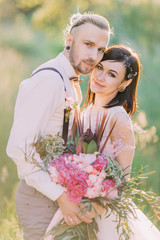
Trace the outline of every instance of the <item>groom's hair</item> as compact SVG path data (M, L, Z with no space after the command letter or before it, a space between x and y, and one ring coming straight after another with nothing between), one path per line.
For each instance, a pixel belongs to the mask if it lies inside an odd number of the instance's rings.
M73 29L77 27L86 23L90 23L102 29L107 30L110 35L111 33L110 25L108 21L105 17L104 17L97 14L91 13L90 12L82 14L78 12L77 13L72 15L70 18L70 24L66 26L65 34L70 33L71 33Z

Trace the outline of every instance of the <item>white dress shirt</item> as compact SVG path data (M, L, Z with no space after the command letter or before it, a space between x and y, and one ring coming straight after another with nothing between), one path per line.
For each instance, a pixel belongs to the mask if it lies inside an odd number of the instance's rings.
M62 186L52 182L48 173L36 167L28 161L25 160L25 152L30 150L30 144L33 142L34 138L40 134L44 135L49 134L56 135L59 131L62 135L63 119L64 115L65 99L64 83L66 87L68 95L75 101L78 101L77 93L74 87L74 83L69 80L70 77L77 76L72 66L62 52L57 57L39 66L34 72L41 68L50 67L56 68L62 75L64 79L64 82L63 81L59 74L51 70L47 70L41 71L33 76L23 81L20 86L15 107L14 120L9 139L7 147L7 155L13 159L17 166L18 174L19 178L25 180L27 184L35 188L44 195L52 200L56 200L61 195L64 190ZM69 130L71 129L73 121L74 110L70 118ZM35 157L37 161L42 162L38 153Z

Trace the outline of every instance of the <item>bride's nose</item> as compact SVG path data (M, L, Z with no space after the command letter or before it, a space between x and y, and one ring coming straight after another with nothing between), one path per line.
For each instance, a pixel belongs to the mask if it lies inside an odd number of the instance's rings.
M105 77L104 74L105 73L101 73L97 75L96 78L97 80L103 82Z

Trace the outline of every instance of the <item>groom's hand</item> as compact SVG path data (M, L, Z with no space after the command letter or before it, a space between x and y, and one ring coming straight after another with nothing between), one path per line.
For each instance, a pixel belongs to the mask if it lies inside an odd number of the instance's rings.
M89 213L89 211L87 211L86 216L91 219L96 217L97 215L101 215L106 211L105 208L104 208L97 203L96 202L92 202L92 209ZM83 209L83 203L80 204L82 209L81 211L83 212L87 209L84 207Z
M57 199L58 204L62 212L65 222L69 225L75 225L79 224L84 221L84 222L88 223L92 222L91 218L86 214L82 216L81 215L80 211L79 204L75 204L69 200L67 195L66 192L63 192L61 196Z

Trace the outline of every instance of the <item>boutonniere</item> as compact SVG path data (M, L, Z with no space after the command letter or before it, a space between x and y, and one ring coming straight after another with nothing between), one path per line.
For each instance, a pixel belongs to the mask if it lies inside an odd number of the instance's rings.
M65 122L68 122L68 120L70 116L72 113L73 109L75 109L75 108L78 104L78 102L75 102L71 97L70 98L66 92L65 103L65 109L64 107L65 111Z

